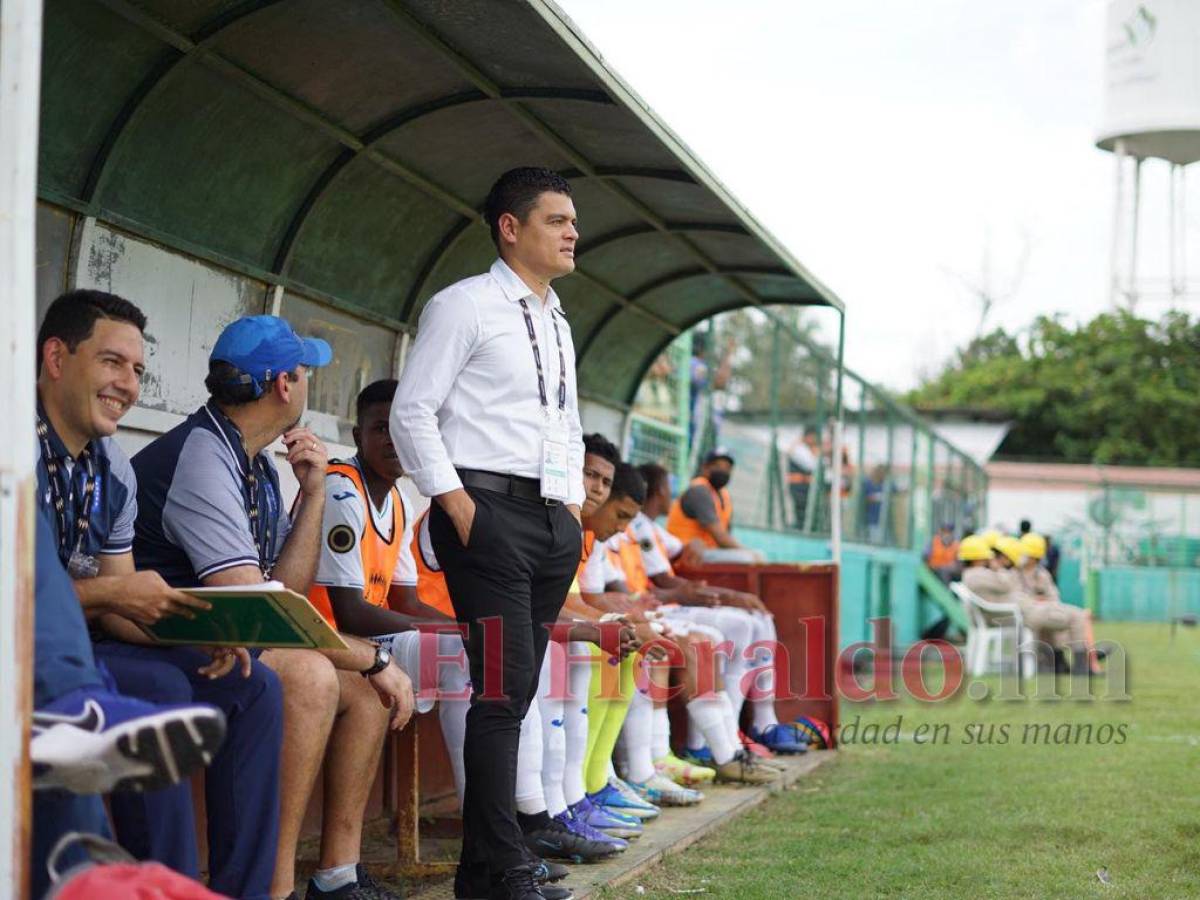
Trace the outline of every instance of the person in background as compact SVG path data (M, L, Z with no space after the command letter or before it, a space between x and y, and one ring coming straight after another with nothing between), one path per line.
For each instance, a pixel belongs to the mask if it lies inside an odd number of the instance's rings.
M950 522L943 522L924 550L922 558L926 565L946 584L958 579L961 569L957 556L959 543L954 537L954 525Z
M744 551L748 561L757 557L757 552L745 547L732 535L733 508L732 499L728 487L735 461L731 451L719 447L707 454L698 475L691 482L689 488L674 501L668 514L667 529L685 544L697 539L708 551L720 549Z
M1045 535L1046 547L1046 552L1045 557L1042 562L1054 583L1058 585L1058 571L1060 559L1060 551L1058 543L1052 539L1050 535Z
M800 434L790 445L787 452L787 485L793 502L795 527L803 530L806 519L808 496L819 462L821 451L820 441L815 429L807 425Z

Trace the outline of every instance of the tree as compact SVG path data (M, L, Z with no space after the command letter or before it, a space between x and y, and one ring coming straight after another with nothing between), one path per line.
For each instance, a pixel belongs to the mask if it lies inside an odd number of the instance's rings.
M911 392L907 400L916 407L963 407L1003 411L1013 417L1014 424L997 455L1062 461L1177 466L1200 466L1200 441L1196 441L1196 423L1200 414L1200 320L1193 321L1184 313L1173 312L1154 323L1124 311L1101 314L1086 324L1071 326L1056 318L1040 317L1020 338L997 329L968 343L938 376Z

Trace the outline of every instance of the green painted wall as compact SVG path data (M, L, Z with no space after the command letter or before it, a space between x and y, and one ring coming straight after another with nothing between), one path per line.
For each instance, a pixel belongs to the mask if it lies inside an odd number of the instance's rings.
M1185 614L1200 615L1200 570L1192 568L1106 567L1096 571L1098 586L1097 614L1099 618L1112 621L1151 621L1166 622L1173 616Z
M939 609L924 598L917 585L917 568L921 563L918 553L910 550L855 544L843 544L840 584L840 647L871 638L869 619L891 615L894 647L904 648L918 640L923 629L942 615ZM757 528L737 527L737 538L747 545L764 552L770 562L827 561L831 556L829 540Z

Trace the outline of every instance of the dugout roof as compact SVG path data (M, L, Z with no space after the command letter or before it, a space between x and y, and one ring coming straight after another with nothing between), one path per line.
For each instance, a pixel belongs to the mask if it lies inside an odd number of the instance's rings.
M582 395L627 404L648 365L674 335L719 312L748 304L842 305L756 221L604 62L557 6L538 0L46 0L39 195L164 244L390 325L415 324L423 302L439 287L485 268L495 254L477 213L493 177L513 165L544 164L570 177L582 224L577 273L556 284L575 333Z

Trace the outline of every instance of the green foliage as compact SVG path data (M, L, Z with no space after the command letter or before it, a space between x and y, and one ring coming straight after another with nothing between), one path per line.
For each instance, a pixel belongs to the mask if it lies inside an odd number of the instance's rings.
M746 309L724 314L716 320L710 358L718 359L726 346L735 347L731 360L731 375L727 388L731 409L764 413L769 408L772 386L778 391L778 407L783 410L812 412L816 407L816 395L819 384L827 408L833 403L834 367L815 356L809 346L798 342L784 329L780 329L778 340L779 357L777 367L773 355L776 325L757 311ZM832 358L832 349L822 343L817 335L815 320L802 314L800 308L784 306L773 310L779 318L825 354Z
M1040 317L1020 339L999 329L972 341L938 376L908 394L907 401L917 407L956 407L1003 411L1013 417L1014 425L998 452L1002 456L1081 462L1179 466L1200 466L1200 442L1195 441L1195 424L1200 416L1200 322L1174 312L1155 322L1120 312L1101 314L1088 323L1073 327L1056 318Z

